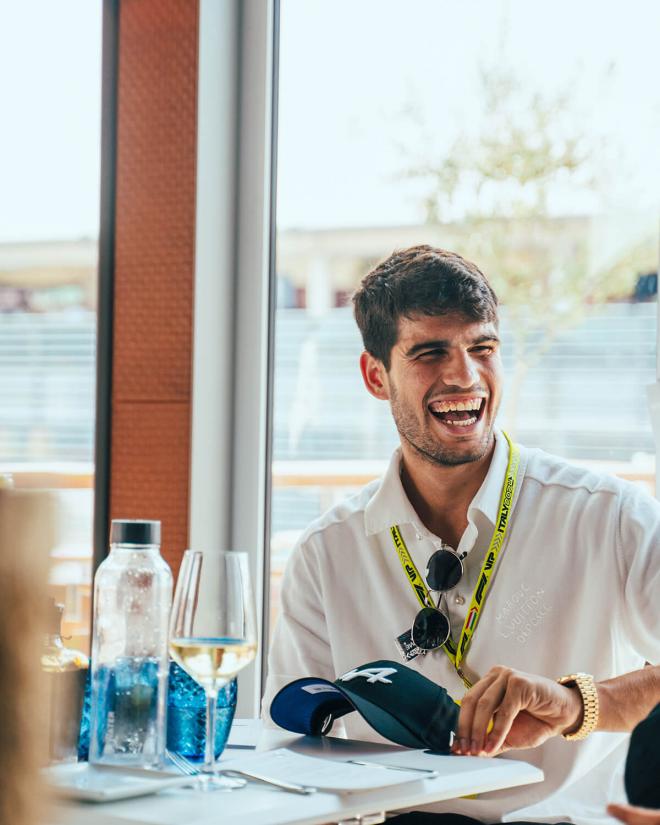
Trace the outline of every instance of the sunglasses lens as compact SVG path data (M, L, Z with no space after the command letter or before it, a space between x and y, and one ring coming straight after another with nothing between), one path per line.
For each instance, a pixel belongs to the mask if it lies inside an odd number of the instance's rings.
M450 626L447 617L440 611L429 607L421 609L415 619L412 629L412 640L416 646L424 650L433 650L443 645L450 634Z
M436 551L430 558L428 564L426 574L426 578L428 585L432 591L440 592L452 589L459 582L463 572L462 562L456 554L443 549Z

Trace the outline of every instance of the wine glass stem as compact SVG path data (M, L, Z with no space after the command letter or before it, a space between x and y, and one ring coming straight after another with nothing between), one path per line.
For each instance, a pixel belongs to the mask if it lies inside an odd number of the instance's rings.
M217 692L213 691L206 691L206 730L205 753L204 772L213 773L215 768L215 735L217 707Z

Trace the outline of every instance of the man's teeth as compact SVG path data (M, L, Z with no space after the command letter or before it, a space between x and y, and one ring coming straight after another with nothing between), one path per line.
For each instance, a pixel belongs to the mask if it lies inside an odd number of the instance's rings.
M442 423L453 426L463 427L468 426L473 424L477 422L477 417L472 417L468 419L451 421L452 420L446 420Z
M432 412L438 413L442 413L454 411L462 411L479 410L483 401L482 397L459 402L434 402L431 406Z

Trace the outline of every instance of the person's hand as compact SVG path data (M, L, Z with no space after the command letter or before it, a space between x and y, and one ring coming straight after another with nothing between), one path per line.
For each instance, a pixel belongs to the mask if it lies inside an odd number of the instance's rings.
M660 825L660 810L638 807L625 804L611 804L607 806L607 811L611 816L615 817L628 825Z
M582 721L583 707L581 696L576 687L568 688L550 679L498 666L493 668L466 693L462 700L453 752L457 754L494 755L510 748L528 748L538 746L551 737L569 731L578 729ZM487 734L488 724L493 719L493 729Z

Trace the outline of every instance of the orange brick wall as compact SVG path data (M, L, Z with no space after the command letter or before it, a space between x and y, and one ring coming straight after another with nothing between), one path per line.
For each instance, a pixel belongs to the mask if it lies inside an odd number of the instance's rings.
M195 210L198 25L197 0L121 0L119 26L115 270L110 509L112 518L156 518L162 520L164 556L175 571L188 540L188 513Z

